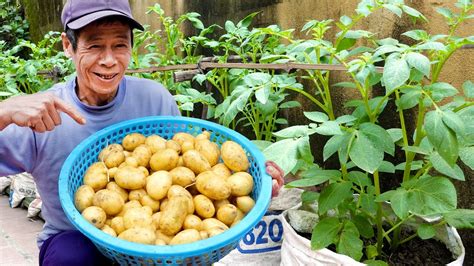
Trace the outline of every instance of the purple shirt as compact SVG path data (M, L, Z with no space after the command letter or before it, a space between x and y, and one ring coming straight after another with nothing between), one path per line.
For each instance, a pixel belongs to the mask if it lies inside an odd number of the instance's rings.
M81 102L77 96L74 89L76 85L74 77L66 83L57 84L48 90L76 108L87 121L85 125L80 125L64 113L60 113L62 123L52 131L41 133L37 133L28 128L11 125L0 132L0 176L28 172L33 175L39 193L43 202L42 209L42 215L46 222L42 231L38 237L38 245L41 246L43 242L52 235L61 231L75 229L68 220L60 204L58 192L58 179L62 164L73 149L83 140L100 129L122 121L146 116L163 115L172 115L179 116L180 114L173 96L160 84L151 80L126 76L120 83L116 98L105 106L89 106Z

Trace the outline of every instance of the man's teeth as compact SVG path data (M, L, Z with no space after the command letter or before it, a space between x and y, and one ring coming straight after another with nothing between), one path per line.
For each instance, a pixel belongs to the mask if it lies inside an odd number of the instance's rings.
M99 76L100 77L104 79L111 79L116 75L106 75L98 74Z

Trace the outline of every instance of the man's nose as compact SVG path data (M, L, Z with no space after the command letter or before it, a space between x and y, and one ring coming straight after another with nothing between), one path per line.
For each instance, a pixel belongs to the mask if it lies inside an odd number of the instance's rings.
M112 49L108 48L106 48L103 52L100 60L100 64L106 66L106 67L110 67L116 64L117 61L114 53Z

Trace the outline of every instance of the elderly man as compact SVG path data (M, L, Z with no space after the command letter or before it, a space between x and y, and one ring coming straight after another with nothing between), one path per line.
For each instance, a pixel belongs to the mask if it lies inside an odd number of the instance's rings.
M152 115L180 115L179 111L172 95L160 84L154 81L124 75L131 57L133 29L144 29L132 16L128 0L69 0L64 6L61 19L65 30L61 35L64 52L75 63L76 75L65 83L57 84L45 92L24 96L13 97L0 103L0 175L5 175L28 172L33 175L43 202L42 213L46 222L43 230L38 237L38 245L40 249L40 265L100 265L108 262L89 240L73 227L66 217L61 207L58 192L58 178L62 164L76 145L95 132L105 127L125 120ZM278 190L282 183L281 170L269 161L267 165L267 172L274 177L274 191Z

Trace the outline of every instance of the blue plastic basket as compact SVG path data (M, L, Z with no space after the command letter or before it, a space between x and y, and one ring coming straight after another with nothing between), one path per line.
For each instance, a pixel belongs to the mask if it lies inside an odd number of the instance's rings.
M209 265L221 259L237 246L238 242L261 220L270 203L272 182L270 177L265 173L265 160L263 156L253 143L239 133L212 122L191 118L159 116L161 117L148 117L126 121L110 126L95 133L80 143L68 157L62 167L59 179L59 193L61 204L68 218L74 226L90 239L105 256L123 265L174 265L178 264L195 265ZM120 143L125 135L136 132L146 135L156 134L166 139L170 139L176 132L185 132L196 135L204 130L211 132L211 141L215 142L220 145L227 140L231 140L240 144L246 152L250 163L249 173L254 177L254 188L251 195L256 201L255 207L246 215L240 223L221 234L207 239L192 243L175 246L160 246L146 245L125 241L111 236L98 229L84 219L74 206L74 194L78 187L83 184L83 176L88 167L97 160L98 155L103 148L112 143Z

